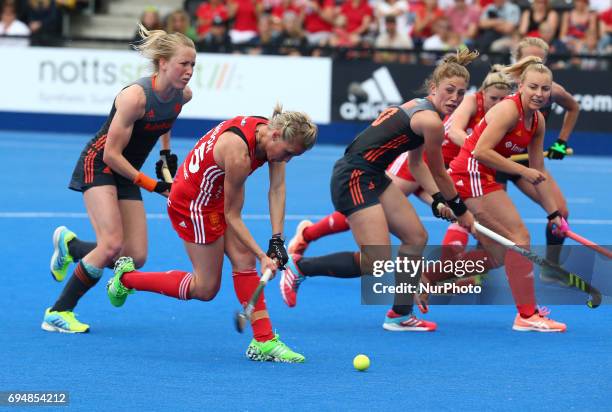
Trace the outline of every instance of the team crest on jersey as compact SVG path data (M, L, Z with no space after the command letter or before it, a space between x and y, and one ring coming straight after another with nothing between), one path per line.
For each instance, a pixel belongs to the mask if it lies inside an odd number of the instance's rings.
M150 109L148 113L147 111L146 117L149 119L153 119L155 117L155 113L153 109L151 109L151 111Z
M242 123L240 123L243 128L246 124L247 120L247 119L248 118L244 117L241 122Z
M211 226L211 230L216 231L222 230L221 229L221 218L219 213L215 212L212 212L207 215L208 217L209 222Z
M369 190L374 190L375 188L375 184L371 181L370 180L368 187Z
M513 143L509 141L508 140L505 144L506 148L511 148L513 145Z
M174 112L178 114L181 110L182 106L180 103L176 103L174 107Z

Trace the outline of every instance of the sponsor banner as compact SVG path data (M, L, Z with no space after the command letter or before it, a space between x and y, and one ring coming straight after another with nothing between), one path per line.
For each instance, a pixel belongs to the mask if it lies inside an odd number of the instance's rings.
M114 98L121 88L133 81L152 72L152 67L149 62L134 51L99 50L60 48L20 48L0 47L0 53L3 63L0 67L0 86L3 94L0 100L0 111L100 115L108 115ZM210 54L198 54L194 75L190 83L194 93L193 100L183 108L182 117L201 119L223 119L242 114L270 115L276 102L282 103L285 109L305 111L318 123L330 123L331 60L327 58L293 58L270 56L253 56Z
M424 94L421 90L425 80L432 72L432 67L394 64L382 65L371 62L336 61L333 66L332 113L332 121L362 121L369 122L375 119L386 106L399 104ZM609 71L591 71L563 70L554 72L555 81L564 86L566 90L572 93L581 106L581 111L576 128L577 131L612 132L612 126L609 121L612 110L612 84ZM487 73L487 67L470 68L471 78L471 91L475 91ZM555 105L549 120L548 129L559 130L564 112L562 108Z

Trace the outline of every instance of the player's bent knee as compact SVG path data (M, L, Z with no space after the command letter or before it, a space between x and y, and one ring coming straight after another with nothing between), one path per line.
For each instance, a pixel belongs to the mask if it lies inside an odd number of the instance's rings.
M103 255L106 262L109 263L113 262L120 255L122 248L122 242L106 242L104 243L99 243L98 247Z
M216 285L197 287L194 290L191 295L191 298L203 301L210 301L214 299L218 293L220 289L220 284L216 284Z

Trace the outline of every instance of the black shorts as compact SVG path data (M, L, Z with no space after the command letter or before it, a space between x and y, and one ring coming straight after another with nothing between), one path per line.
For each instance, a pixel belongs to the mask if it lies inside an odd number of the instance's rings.
M352 162L345 157L335 162L330 185L332 200L335 210L347 216L361 209L379 204L379 196L384 192L391 182L384 172L371 170L365 167L361 167L358 162Z
M73 191L84 192L90 188L96 186L113 185L117 187L118 200L138 200L142 201L142 197L140 188L132 182L124 177L113 172L101 159L101 155L87 160L85 154L81 154L73 172L69 187Z
M508 174L504 172L498 171L496 171L495 176L495 178L496 182L507 186L507 182L510 181L516 184L516 183L521 177L520 175ZM522 160L517 162L518 163L527 167L528 167L530 161L526 160Z

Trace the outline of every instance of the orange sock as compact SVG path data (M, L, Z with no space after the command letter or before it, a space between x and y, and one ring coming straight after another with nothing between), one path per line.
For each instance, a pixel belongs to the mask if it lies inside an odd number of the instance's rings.
M262 291L254 308L251 319L251 324L255 340L262 342L272 339L274 335L265 302L264 294ZM236 295L243 307L248 303L259 283L260 279L255 269L239 272L233 272L233 282Z

